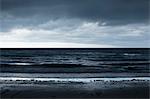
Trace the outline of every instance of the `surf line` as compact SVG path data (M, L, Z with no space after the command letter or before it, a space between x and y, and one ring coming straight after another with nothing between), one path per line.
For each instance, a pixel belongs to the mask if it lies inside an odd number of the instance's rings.
M137 81L135 80L140 81L142 80L143 81L150 81L150 77L123 77L125 78L121 77L123 78L118 77L114 78L28 78L14 77L0 77L0 81L48 81L63 82L70 82L68 81L75 82L88 82L103 81Z

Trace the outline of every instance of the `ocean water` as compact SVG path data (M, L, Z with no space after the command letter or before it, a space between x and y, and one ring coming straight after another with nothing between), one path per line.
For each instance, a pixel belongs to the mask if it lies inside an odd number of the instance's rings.
M147 49L134 49L122 49L113 49L109 48L111 49L1 49L0 52L0 69L1 73L6 73L4 74L11 73L104 73L147 73L147 75L150 71L150 62L149 57L150 53L148 52L150 51L147 47Z

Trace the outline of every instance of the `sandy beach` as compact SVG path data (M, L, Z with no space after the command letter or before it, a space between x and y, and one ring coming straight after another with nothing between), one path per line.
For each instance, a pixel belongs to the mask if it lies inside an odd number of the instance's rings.
M93 80L90 82L85 81L81 82L72 81L63 82L59 81L55 82L49 81L43 81L36 83L38 81L30 81L33 83L25 82L25 80L16 80L15 83L11 83L15 81L8 81L4 83L1 82L1 86L0 84L1 90L1 97L2 99L9 98L13 99L22 98L66 98L110 98L108 99L114 98L125 99L129 98L134 99L149 99L149 89L150 87L149 80L134 80L136 79L129 80L125 79L127 80Z

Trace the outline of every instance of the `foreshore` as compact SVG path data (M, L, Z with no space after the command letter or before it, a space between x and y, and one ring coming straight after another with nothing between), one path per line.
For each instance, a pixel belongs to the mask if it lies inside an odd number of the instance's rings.
M144 77L134 77L129 78L76 78L70 79L70 77L67 81L67 78L46 78L48 79L42 78L31 79L33 78L26 79L28 78L19 79L15 78L10 80L9 78L1 78L1 85L0 83L1 91L1 97L2 99L7 98L15 99L19 98L41 98L39 99L48 98L46 99L53 98L106 98L113 99L111 98L125 99L129 98L136 99L149 99L150 78L148 77L144 78Z

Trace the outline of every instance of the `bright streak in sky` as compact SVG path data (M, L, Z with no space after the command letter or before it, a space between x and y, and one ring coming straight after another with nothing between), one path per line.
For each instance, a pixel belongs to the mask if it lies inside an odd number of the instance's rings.
M109 48L114 47L116 46L107 45L103 45L89 44L85 44L71 43L65 43L51 42L0 42L0 48L107 48L105 47Z

